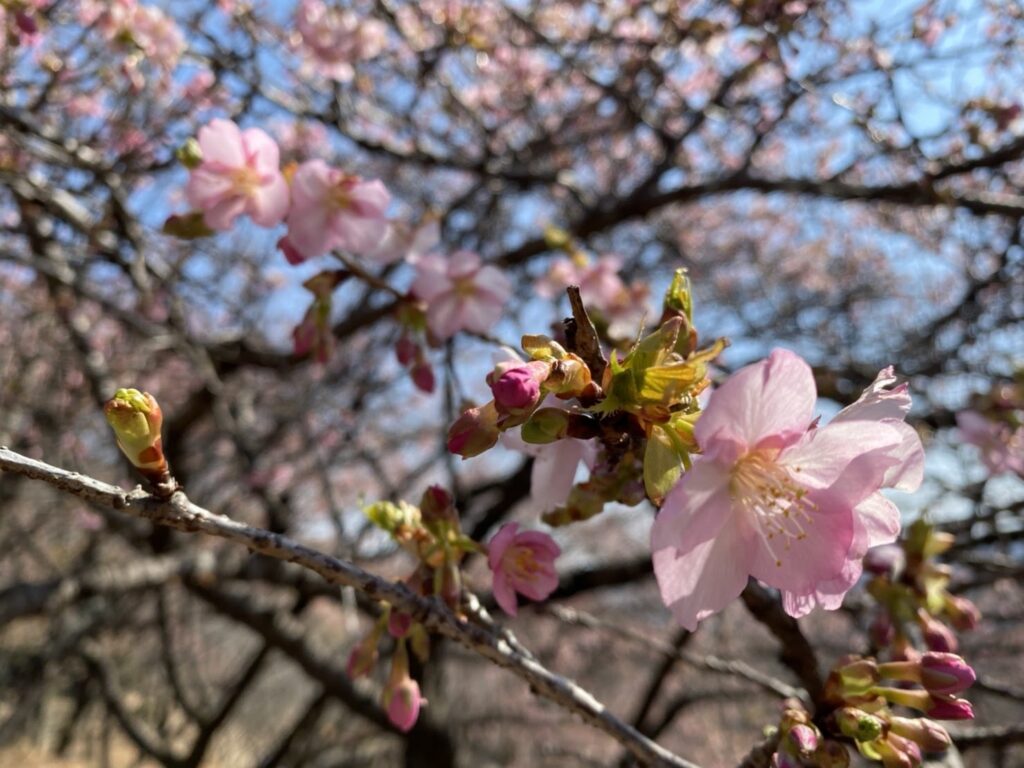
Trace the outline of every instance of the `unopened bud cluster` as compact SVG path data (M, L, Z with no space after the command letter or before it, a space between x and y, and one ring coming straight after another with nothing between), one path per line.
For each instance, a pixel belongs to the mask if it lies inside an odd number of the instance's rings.
M975 679L975 672L961 657L950 653L925 652L918 660L880 663L871 658L848 657L840 661L826 683L826 699L833 708L827 719L832 731L852 741L863 756L883 763L886 768L913 768L921 764L923 754L943 751L951 745L947 731L934 720L957 720L974 718L970 702L957 696L972 685ZM899 716L892 710L895 706L917 710L922 714L918 717Z
M868 586L868 592L878 601L879 609L871 627L872 641L876 648L888 648L894 658L914 658L917 653L914 646L921 645L935 652L955 652L959 646L954 630L963 631L974 629L980 619L980 613L974 603L965 597L951 594L947 589L950 578L949 567L936 562L934 558L949 549L953 542L952 535L936 529L922 519L911 525L903 542L870 552L864 565L874 576Z
M115 434L118 447L135 468L149 483L159 496L170 496L176 487L163 452L161 432L163 418L160 406L151 394L134 389L121 388L117 391L112 399L107 402L104 408L105 417Z
M701 351L693 324L689 280L681 269L666 292L661 320L657 329L628 348L621 356L615 350L606 361L593 325L585 313L574 305L574 317L566 322L565 342L541 335L525 335L521 346L528 359L502 362L486 378L494 399L485 404L466 409L448 431L448 450L466 458L479 455L493 447L502 433L518 427L525 443L544 445L571 438L596 441L598 450L588 481L574 486L564 504L545 514L544 521L554 526L585 519L601 512L609 501L634 506L647 498L658 506L698 451L692 432L700 411L696 396L709 385L708 366L726 346L722 340Z

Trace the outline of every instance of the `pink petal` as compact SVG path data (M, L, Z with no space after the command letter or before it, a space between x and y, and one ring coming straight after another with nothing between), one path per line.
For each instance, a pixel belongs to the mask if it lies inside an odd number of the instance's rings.
M542 601L548 598L558 587L558 575L553 569L546 569L537 573L528 581L522 580L515 583L516 591L528 598L535 601Z
M352 187L350 194L350 201L355 213L360 217L382 219L390 203L390 195L384 184L378 179L365 182L359 182Z
M574 483L577 469L589 442L572 439L565 439L545 446L538 452L531 471L531 497L547 511L565 503Z
M248 212L253 221L258 225L268 227L275 226L283 220L288 211L289 205L289 189L287 183L279 172L272 182L261 187L249 201Z
M742 440L749 446L768 445L781 448L800 436L811 422L816 401L816 391L811 369L803 359L788 350L776 349L765 360L746 366L728 378L710 397L708 406L697 423L694 435L702 447L718 433Z
M333 246L358 255L369 253L380 246L387 233L388 223L385 219L363 218L347 211L336 212L330 217L328 225L333 236Z
M280 156L278 145L269 135L259 128L250 128L241 133L241 138L247 158L247 164L262 175L279 174Z
M865 389L857 401L843 409L831 421L858 420L876 421L887 419L902 421L909 412L912 403L906 383L891 389L886 389L897 381L892 365L880 371L872 385Z
M459 327L466 330L475 331L479 333L486 333L501 317L503 305L484 296L476 296L472 297L459 297L460 308L458 313L460 317Z
M853 461L870 461L876 470L877 480L865 480L865 489L862 498L879 487L886 471L895 464L896 459L888 453L902 444L903 436L888 422L848 421L838 423L833 422L824 427L807 432L798 442L781 453L777 460L789 469L800 484L813 488L824 488L833 484Z
M493 594L496 601L505 613L512 617L517 616L518 604L516 595L503 572L499 570L495 572L493 583Z
M731 499L729 493L729 474L726 468L712 461L703 459L695 462L668 493L652 528L651 537L652 552L667 548L673 548L684 554L693 548L719 535L724 525L735 526Z
M212 229L220 231L230 229L236 218L245 212L247 202L246 198L239 196L229 196L219 200L204 211L204 222Z
M203 154L203 164L217 164L230 168L239 168L244 166L246 161L242 140L242 135L238 127L234 122L223 119L214 119L207 125L199 129L197 139Z
M745 540L740 526L725 526L718 537L703 542L691 548L684 554L671 547L656 550L653 555L653 565L662 599L682 626L693 632L700 621L721 610L739 595L747 584L747 566L752 542Z
M325 208L319 205L311 205L300 209L293 197L293 203L287 219L288 233L287 237L294 248L306 258L312 258L327 252L331 245L331 234L327 227L327 212ZM293 195L297 187L293 186Z
M466 327L463 316L464 304L461 298L452 293L444 293L432 300L428 307L426 317L428 326L433 334L442 340L452 337L460 330Z
M323 161L318 159L302 163L296 170L292 178L292 192L294 207L301 211L307 206L314 205L321 208L325 207L326 197L333 185L337 173Z
M500 569L502 559L506 551L515 538L519 527L518 523L512 522L502 526L492 539L488 545L488 560L489 566L492 571L496 571Z
M855 535L855 507L874 491L864 491L878 475L871 462L853 462L836 483L827 489L813 491L805 497L813 508L808 512L810 520L798 520L805 535L801 538L776 536L766 541L766 536L758 536L758 545L750 569L750 574L772 587L800 594L812 593L819 584L839 576L848 560ZM751 516L747 522L752 528L757 524Z
M495 297L498 302L503 303L507 300L511 292L511 283L509 279L505 274L495 267L491 266L484 266L477 274L474 280L474 284L479 290L488 292Z
M413 293L419 298L427 302L431 302L441 294L451 290L452 284L446 273L442 258L436 255L427 255L419 258L416 262L417 276L412 287Z
M480 268L481 262L480 258L477 254L470 251L461 250L453 253L449 258L447 266L447 273L452 280L473 276Z
M526 546L534 550L535 559L552 561L561 554L561 549L551 536L540 531L530 530L519 534L516 538L516 542L517 546Z

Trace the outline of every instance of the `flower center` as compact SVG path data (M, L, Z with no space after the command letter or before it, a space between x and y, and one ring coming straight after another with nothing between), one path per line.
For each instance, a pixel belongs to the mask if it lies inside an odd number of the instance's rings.
M507 571L519 580L531 581L537 573L542 570L540 563L537 562L533 550L527 547L518 546L512 549L506 557Z
M766 546L775 558L777 567L782 565L778 544L781 539L783 551L788 551L792 542L804 539L807 535L805 526L813 524L813 514L818 507L807 498L808 491L795 480L790 469L776 462L774 452L755 450L740 459L733 469L730 487L730 492L734 502L746 511Z
M254 168L246 166L236 169L232 175L232 180L234 188L236 192L246 197L250 197L258 190L261 185L261 179L260 175Z

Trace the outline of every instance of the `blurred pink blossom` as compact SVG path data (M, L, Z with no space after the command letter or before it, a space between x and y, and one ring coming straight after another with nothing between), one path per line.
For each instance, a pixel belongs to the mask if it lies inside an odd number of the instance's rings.
M348 81L354 76L353 63L375 57L383 50L387 39L387 26L379 20L361 15L351 10L330 7L322 0L301 0L296 11L295 24L301 38L301 50L307 55L317 71L325 77L340 81Z
M316 159L303 163L295 172L292 182L292 205L287 219L289 243L304 257L311 258L337 248L357 254L364 254L378 247L387 230L386 210L390 202L390 195L380 180L367 181L327 165L323 160Z
M242 130L232 121L216 119L198 131L198 141L203 153L202 163L191 174L186 190L189 205L203 212L206 224L216 230L228 230L239 215L246 213L260 226L273 226L280 223L288 209L289 194L287 184L279 168L279 155L276 143L260 128Z
M1011 429L1009 425L993 421L974 411L962 411L956 415L957 425L964 440L979 449L982 462L992 475L1010 471L1024 476L1024 428Z
M413 293L427 304L426 318L429 329L438 339L446 339L463 330L485 333L499 320L511 292L511 282L497 267L482 264L478 255L468 251L458 251L446 259L438 255L425 255L416 260L417 277L412 287Z
M498 604L508 615L515 616L518 608L516 592L537 601L546 599L558 586L558 577L553 563L562 551L550 536L540 531L527 531L518 533L518 523L507 523L499 530L488 546L488 563L493 575L493 593Z

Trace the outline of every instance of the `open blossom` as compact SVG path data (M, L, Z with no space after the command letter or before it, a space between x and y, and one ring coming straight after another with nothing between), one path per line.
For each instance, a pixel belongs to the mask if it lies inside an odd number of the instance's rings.
M1009 425L993 421L974 411L962 411L956 415L957 425L965 441L979 448L982 461L992 475L1011 471L1024 476L1024 428L1012 430Z
M885 370L861 399L825 427L815 427L812 419L817 396L812 373L806 362L792 352L775 349L767 359L741 369L713 393L694 430L703 455L668 494L651 533L654 567L663 599L683 626L693 630L699 621L723 608L742 591L750 575L782 591L786 611L799 617L817 605L834 609L860 574L861 561L869 546L893 541L899 532L899 511L877 491L884 486L911 490L920 483L924 456L918 438L901 422L910 401L905 389L887 390L892 370Z
M498 604L509 615L516 616L518 607L516 592L534 600L544 600L557 588L558 578L554 566L554 561L562 551L550 536L539 531L518 532L518 523L509 523L502 526L488 546L488 562L493 575L493 593Z
M306 258L312 258L337 248L360 255L371 251L377 247L385 236L388 224L385 215L391 197L380 180L367 181L330 166L321 160L315 159L304 163L296 170L292 180L292 205L287 220L289 241L292 247Z
M482 333L487 332L500 318L511 291L510 280L496 267L482 264L478 255L468 251L456 251L448 259L431 253L416 259L417 276L412 288L413 293L427 304L426 320L430 331L440 339L447 339L462 329Z
M198 131L198 141L203 157L201 164L191 173L186 189L186 195L190 205L203 212L205 223L214 230L228 230L240 214L247 214L260 226L273 226L281 222L287 212L289 201L288 186L279 168L279 156L277 144L260 128L250 128L243 131L232 121L216 119Z
M378 56L386 42L387 26L379 20L367 17L350 10L329 7L323 0L301 0L296 11L296 27L301 37L302 49L311 60L318 72L324 76L339 81L348 81L355 75L351 64Z

